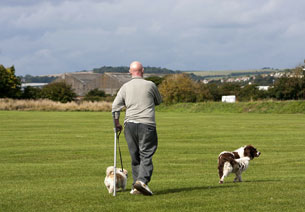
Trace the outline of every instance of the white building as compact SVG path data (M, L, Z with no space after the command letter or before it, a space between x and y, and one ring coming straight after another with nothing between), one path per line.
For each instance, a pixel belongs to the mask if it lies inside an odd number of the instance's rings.
M267 91L268 90L270 86L257 86L258 89L261 90Z
M235 95L232 95L228 96L222 96L222 102L231 103L235 103L236 101L236 96Z
M27 87L32 87L41 88L49 83L22 83L21 86L22 90L23 89Z

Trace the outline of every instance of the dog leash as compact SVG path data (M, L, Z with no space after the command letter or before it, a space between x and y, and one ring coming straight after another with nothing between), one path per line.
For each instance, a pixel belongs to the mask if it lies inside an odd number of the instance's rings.
M117 141L119 149L120 160L121 164L121 170L123 173L123 165L121 152L120 147L119 141L119 137L121 133L121 132L120 130L117 134Z

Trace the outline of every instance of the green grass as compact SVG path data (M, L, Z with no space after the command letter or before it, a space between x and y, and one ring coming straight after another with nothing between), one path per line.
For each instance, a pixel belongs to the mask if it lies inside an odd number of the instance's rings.
M305 114L305 100L278 101L274 101L268 100L270 101L264 101L242 102L231 103L215 102L210 102L188 103L179 103L171 105L167 105L163 104L157 107L157 111L167 112L171 111L180 112L186 112L217 113L247 113L282 114Z
M103 112L32 112L0 111L0 211L149 211L269 211L304 211L305 205L304 199L305 167L305 114L256 114L252 113L230 114L174 112L157 112L159 144L159 148L154 157L154 172L150 186L155 195L151 197L130 195L129 190L118 193L116 197L109 195L103 183L106 167L113 164L113 134L111 114ZM217 166L217 155L224 150L232 150L247 144L254 144L262 153L261 157L251 161L249 169L243 174L244 183L232 183L234 175L229 176L223 185L218 185ZM131 171L129 155L123 134L120 139L125 169ZM130 172L128 183L128 189L132 181Z

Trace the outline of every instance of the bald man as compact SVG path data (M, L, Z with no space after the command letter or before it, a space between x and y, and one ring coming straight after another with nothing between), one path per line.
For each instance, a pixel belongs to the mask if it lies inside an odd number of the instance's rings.
M131 194L136 194L153 195L152 191L149 189L148 184L150 182L153 171L152 157L157 149L158 141L155 118L155 105L159 105L162 101L161 96L156 86L153 82L143 79L144 69L140 62L131 62L129 71L132 77L132 80L124 84L120 89L112 105L112 113L114 114L116 129L122 131L122 127L119 121L120 113L122 108L126 107L126 114L124 122L124 126L125 128L124 133L128 146L129 152L131 157L131 161L133 180Z

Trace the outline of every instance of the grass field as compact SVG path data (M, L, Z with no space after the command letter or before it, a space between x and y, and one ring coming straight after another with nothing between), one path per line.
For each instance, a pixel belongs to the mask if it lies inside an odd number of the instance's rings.
M116 197L109 195L103 183L106 167L113 164L113 134L111 114L103 112L34 112L0 111L0 211L124 211L269 211L304 211L305 181L305 114L255 114L251 113L231 114L188 113L184 112L157 112L159 147L154 159L155 172L149 185L155 195L151 197L130 195L129 190L118 193ZM233 183L233 175L229 176L223 185L218 185L217 164L217 156L221 151L234 149L247 144L253 144L263 155L251 162L249 168L243 175L244 183ZM130 160L123 134L120 138L124 165L130 172ZM128 179L128 189L133 180Z

